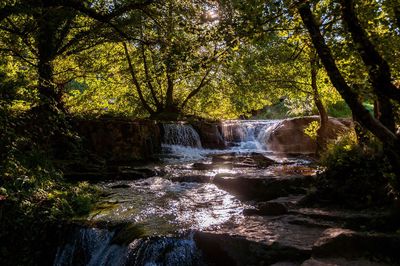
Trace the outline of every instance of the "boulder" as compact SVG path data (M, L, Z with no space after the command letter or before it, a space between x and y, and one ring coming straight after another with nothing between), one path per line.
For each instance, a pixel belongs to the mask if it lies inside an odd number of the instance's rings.
M318 258L335 257L340 257L348 259L367 258L376 258L387 261L390 261L395 264L400 263L400 255L399 251L400 241L400 237L397 235L378 233L357 232L348 229L338 228L330 228L325 230L320 238L315 242L312 252L314 257Z
M214 178L214 182L218 187L231 193L243 200L248 200L267 201L292 194L304 194L313 181L313 177L307 176L288 176L276 178L269 176L261 177L229 175L227 174L217 174Z
M210 163L212 164L204 163L194 163L192 164L192 168L195 170L208 170L225 169L231 169L233 168L233 164L229 162L225 162L227 163Z
M236 167L250 167L265 168L275 164L277 164L277 162L267 157L260 153L252 152L254 153L244 154L246 155L231 153L221 154L217 154L212 156L212 162L213 164L224 163L233 163L235 168Z
M226 148L225 142L223 137L221 133L221 127L220 123L214 122L207 122L201 121L199 122L192 122L191 124L198 133L199 134L202 145L203 148L212 149L222 149Z
M222 131L222 135L226 142L231 143L236 143L240 142L245 138L246 134L245 129L238 123L234 123L224 122L221 127Z
M284 204L277 202L261 202L257 204L257 208L255 209L244 209L243 214L248 216L251 215L273 216L278 215L283 215L289 212L287 208Z
M240 236L234 236L226 234L217 234L205 232L195 232L194 237L197 246L201 251L207 265L272 265L276 263L289 263L289 261L297 262L297 263L309 258L309 252L294 247L286 246L276 243L269 244L250 240ZM284 264L276 264L279 265L286 265Z
M307 128L310 123L314 121L319 121L319 116L311 116L309 117L302 117L282 120L270 129L270 133L265 140L267 146L270 151L289 154L314 154L317 148L316 141L314 140L304 133L304 129ZM348 131L350 123L346 125L339 120L331 117L328 123L327 138L329 139L333 139L337 138L339 134Z
M391 265L386 263L374 262L366 259L348 260L350 259L340 258L318 259L312 258L308 260L307 260L300 265L303 266L386 266Z
M170 180L174 182L180 182L197 183L207 183L211 182L211 176L203 175L187 175L183 176L181 175L177 175L179 176L175 176L169 177Z

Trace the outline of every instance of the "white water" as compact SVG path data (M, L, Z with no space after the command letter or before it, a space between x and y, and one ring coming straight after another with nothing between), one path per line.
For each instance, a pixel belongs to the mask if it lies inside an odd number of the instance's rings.
M89 228L82 228L73 233L73 241L58 249L54 264L55 266L72 265L82 264L90 266L107 265L123 265L125 259L127 255L127 248L112 243L112 239L115 233L105 229Z
M163 143L169 145L176 145L187 146L197 148L202 148L201 143L199 135L195 129L191 125L180 123L172 123L170 124L163 124L164 134L163 139Z
M196 246L192 233L180 238L168 237L158 237L146 239L133 239L126 245L123 246L113 243L113 239L119 233L116 231L111 231L106 229L88 228L81 228L73 233L74 241L59 248L53 266L67 266L77 265L100 266L137 265L144 265L148 266L159 265L173 266L178 265L188 265L188 262L196 262L200 265L201 256Z
M257 152L268 151L267 143L272 130L275 124L279 122L278 120L232 120L226 121L222 124L222 133L225 140L230 143L234 144L233 150L239 152L250 152L255 151Z
M255 152L268 152L268 140L273 129L280 120L227 120L222 123L222 136L228 148L221 150L214 150L202 148L200 137L194 128L190 125L180 123L170 124L163 124L164 134L162 147L164 152L169 155L164 161L171 163L197 161L204 159L207 155L228 152L244 153Z
M117 198L119 202L118 207L103 211L93 218L117 222L124 221L143 226L149 235L166 235L163 231L170 233L184 228L199 230L215 227L221 224L241 218L244 205L233 196L211 184L187 183L176 183L160 177L154 177L144 180L133 181L129 184L129 188L113 189L112 199ZM181 237L167 237L132 240L129 245L117 245L113 240L118 232L104 229L88 228L83 228L76 231L69 242L59 248L54 265L179 265L202 265L192 234ZM191 125L179 123L163 125L164 133L162 146L167 156L165 162L169 163L182 162L192 162L202 160L210 154L231 152L240 153L268 151L267 141L271 132L278 121L266 120L262 121L226 121L222 123L222 136L229 147L223 150L215 150L203 149L199 134ZM168 224L169 219L174 222Z

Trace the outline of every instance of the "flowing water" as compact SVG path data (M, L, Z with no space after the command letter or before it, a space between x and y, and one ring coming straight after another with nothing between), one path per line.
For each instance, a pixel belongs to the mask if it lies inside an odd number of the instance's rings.
M63 245L59 246L54 265L202 265L207 264L204 259L204 252L193 237L202 233L231 234L238 235L255 243L271 243L278 240L287 241L299 230L298 225L263 217L247 217L243 215L244 210L253 208L251 202L243 201L211 182L217 174L277 177L280 165L264 168L248 166L246 157L243 162L211 165L214 156L228 156L233 160L244 154L260 154L271 157L275 156L268 149L267 140L276 121L226 121L222 126L222 134L229 148L222 150L208 150L202 148L200 136L192 126L180 123L163 125L164 136L163 143L163 163L151 166L159 175L139 180L105 182L100 184L106 193L97 209L87 219L86 226L77 227ZM310 246L315 237L321 230L303 229L300 245ZM292 162L288 158L280 158L281 162Z

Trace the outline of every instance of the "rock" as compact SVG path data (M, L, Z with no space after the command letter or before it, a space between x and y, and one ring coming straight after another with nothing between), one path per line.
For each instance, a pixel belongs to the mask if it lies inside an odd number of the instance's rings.
M222 149L226 148L226 145L223 137L221 133L221 124L216 122L215 123L211 122L207 122L202 121L198 122L192 122L191 124L199 134L203 148L214 149Z
M316 142L304 133L304 129L313 121L319 121L319 116L312 116L308 117L286 119L278 123L272 128L268 138L265 141L270 151L291 154L314 154L316 151ZM328 123L328 128L327 139L334 139L341 133L349 130L350 128L337 119L331 117Z
M174 182L182 182L199 183L207 183L211 182L211 176L197 175L191 175L189 176L175 176L169 177L170 180Z
M247 216L256 215L268 216L271 215L271 216L278 215L283 215L289 212L287 208L284 204L276 202L260 202L255 209L244 209L243 214Z
M243 200L248 200L267 201L292 194L304 194L306 190L313 182L313 178L308 176L289 176L276 178L272 177L233 176L225 174L219 174L214 177L214 182L218 187L231 193Z
M154 156L161 151L161 140L159 128L154 121L140 120L118 119L114 118L112 119L74 120L74 126L78 133L84 140L86 145L91 152L109 161L127 162L132 161L146 161L154 159Z
M284 204L277 202L262 202L260 203L259 203L257 207L258 207L260 215L282 215L288 213L288 209L287 208Z
M303 266L382 266L391 265L389 264L370 261L366 259L350 260L342 258L338 258L320 259L310 258L312 259L307 260L300 265Z
M339 210L323 208L299 208L289 211L294 215L316 219L325 223L340 223L342 227L343 227L355 230L383 230L390 231L397 230L399 222L398 217L394 216L390 210L365 210L361 211L349 210ZM301 201L299 204L302 205Z
M285 261L281 262L278 262L271 265L272 266L299 266L300 264L295 262Z
M355 259L367 257L368 258L377 258L395 263L400 263L400 255L399 251L400 243L400 236L396 235L377 233L356 232L348 229L338 228L330 228L325 230L320 238L315 242L312 253L313 253L313 257L319 258L334 257L340 257L348 259Z
M225 141L232 144L232 143L236 143L240 142L245 138L246 134L245 129L238 123L223 123L221 127L222 129L222 135Z
M126 184L116 184L118 185L114 185L109 188L115 189L124 188L130 188L130 185Z
M196 232L194 238L197 246L201 251L207 264L212 265L271 265L278 262L287 261L300 262L310 257L309 252L292 247L283 246L277 243L268 244L249 240L239 236L233 236L225 234L217 234L202 232Z
M233 163L233 167L240 168L254 167L261 168L265 168L275 164L277 164L277 162L267 157L260 153L253 152L245 155L238 154L232 153L220 154L212 155L212 163L214 164L229 163Z
M243 214L244 216L248 216L259 215L259 210L255 208L248 208L243 210Z
M152 169L144 168L135 168L128 166L118 166L117 169L117 175L116 179L128 180L132 180L143 179L159 175L158 172Z
M233 164L228 162L224 163L209 164L205 163L194 163L192 164L192 168L195 170L207 170L224 169L231 169L233 168Z

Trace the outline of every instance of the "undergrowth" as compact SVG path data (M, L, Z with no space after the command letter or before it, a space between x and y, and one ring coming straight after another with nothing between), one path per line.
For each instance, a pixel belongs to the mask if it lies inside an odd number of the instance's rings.
M326 205L335 205L342 208L359 209L386 206L392 203L396 193L392 185L395 181L395 177L392 171L391 167L380 143L374 139L370 138L369 142L360 145L354 132L350 132L328 145L327 149L321 158L321 164L326 170L318 175L315 191L310 195L309 199L315 203Z
M1 122L0 155L0 221L0 265L26 265L51 264L51 259L55 251L59 226L75 217L84 215L90 211L99 194L98 189L86 182L76 183L69 183L64 180L61 172L54 166L51 153L38 142L36 136L41 133L29 128L25 130L17 130L26 126L19 119L3 109L0 115Z

